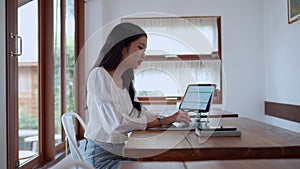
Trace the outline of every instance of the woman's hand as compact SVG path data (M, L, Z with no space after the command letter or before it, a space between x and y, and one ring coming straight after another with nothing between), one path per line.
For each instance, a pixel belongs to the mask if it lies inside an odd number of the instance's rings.
M190 116L189 118L188 112L176 112L176 113L172 115L174 119L174 122L183 122L187 124L189 124L191 121Z
M178 112L174 113L174 114L170 116L164 117L162 121L162 125L168 125L173 123L174 122L182 122L188 124L192 121L191 120L187 112ZM156 117L152 117L148 119L147 120L147 128L156 127L161 125L161 124L160 120Z

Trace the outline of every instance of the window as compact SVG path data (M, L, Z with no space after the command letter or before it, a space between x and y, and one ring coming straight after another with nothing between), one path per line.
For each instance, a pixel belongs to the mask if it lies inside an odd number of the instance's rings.
M165 17L143 18L123 18L121 22L130 22L141 26L146 32L148 36L148 44L146 52L146 56L144 61L135 72L135 87L137 91L137 95L140 100L158 100L159 97L162 101L171 98L181 98L188 84L195 83L213 83L217 85L216 91L215 92L214 103L222 103L222 76L221 68L222 64L221 55L221 24L219 16L208 16L202 17Z
M75 90L75 77L81 76L75 73L75 61L84 43L84 1L66 0L45 1L35 0L26 1L20 0L18 1L7 1L7 18L6 23L8 36L10 33L17 34L22 37L22 55L15 59L16 56L11 56L10 49L19 49L13 39L8 38L6 42L7 46L7 74L8 78L7 83L7 101L8 107L7 112L8 124L7 131L9 134L7 140L8 168L35 168L43 165L59 157L64 157L61 152L65 151L64 135L60 120L61 114L67 111L72 111L81 112L75 110L75 98L78 94Z
M73 0L68 0L61 4L62 0L55 0L54 3L54 66L54 98L55 132L55 141L56 145L62 142L62 138L61 115L65 112L75 111L74 94L74 82L75 48L75 41L74 43L75 35L75 8ZM64 10L61 10L63 6ZM65 11L65 13L62 12Z

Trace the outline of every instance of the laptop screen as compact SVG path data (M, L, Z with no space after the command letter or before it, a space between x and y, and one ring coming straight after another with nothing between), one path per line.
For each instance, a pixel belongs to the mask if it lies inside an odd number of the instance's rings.
M214 84L192 84L188 86L181 103L179 107L180 110L183 111L187 111L204 112L208 112L210 108L212 98L216 85Z

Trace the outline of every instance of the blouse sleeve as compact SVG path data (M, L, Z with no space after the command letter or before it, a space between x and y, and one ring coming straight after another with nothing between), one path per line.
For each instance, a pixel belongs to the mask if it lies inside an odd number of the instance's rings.
M97 108L98 112L102 112L104 113L99 113L99 119L102 119L103 126L105 130L109 133L118 132L116 133L126 134L134 130L145 130L147 125L147 120L146 116L142 116L138 117L136 113L131 114L129 115L123 112L118 111L115 104L111 102L106 102L98 104Z
M141 116L146 116L148 118L156 116L158 116L158 113L156 113L148 111L146 107L144 106L142 106L141 109Z

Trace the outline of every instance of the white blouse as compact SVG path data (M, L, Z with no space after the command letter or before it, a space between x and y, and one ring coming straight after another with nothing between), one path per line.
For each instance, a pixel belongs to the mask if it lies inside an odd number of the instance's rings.
M92 70L89 75L87 82L87 97L88 117L87 128L85 132L85 136L86 138L100 142L111 143L124 143L128 138L127 134L134 130L142 130L146 129L147 123L147 118L144 111L140 113L133 107L128 91L125 89L121 89L117 86L108 72L102 67L99 67Z

